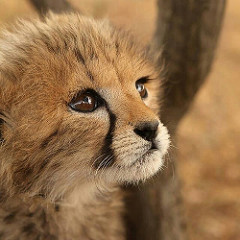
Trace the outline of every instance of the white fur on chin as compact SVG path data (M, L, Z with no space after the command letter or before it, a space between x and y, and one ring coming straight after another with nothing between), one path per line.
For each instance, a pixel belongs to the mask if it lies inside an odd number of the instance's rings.
M142 155L142 158L137 158L133 160L131 158L131 165L127 164L119 164L116 166L114 166L106 172L107 181L114 182L116 181L122 183L131 182L135 182L144 181L158 172L162 167L164 163L164 155L166 154L169 147L170 143L169 135L166 127L161 123L159 125L159 132L156 138L156 144L159 150L156 150L148 153L148 152Z

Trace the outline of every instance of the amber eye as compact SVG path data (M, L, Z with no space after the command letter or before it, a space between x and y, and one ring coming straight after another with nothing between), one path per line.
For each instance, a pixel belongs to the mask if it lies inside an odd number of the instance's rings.
M139 93L141 97L141 98L145 98L149 95L148 94L144 84L140 82L137 81L136 84L136 88Z
M94 92L86 91L85 92L81 92L74 97L71 101L69 105L73 110L81 112L91 112L95 110L101 103L100 99L99 98Z

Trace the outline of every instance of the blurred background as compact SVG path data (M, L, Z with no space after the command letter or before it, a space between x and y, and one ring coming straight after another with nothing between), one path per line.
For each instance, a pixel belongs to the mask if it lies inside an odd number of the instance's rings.
M178 130L177 148L178 152L178 169L182 182L182 193L185 207L189 235L191 240L240 240L240 0L228 0L223 27L215 59L212 70L207 80L199 92L190 111L182 121ZM129 30L139 39L146 43L151 40L155 30L155 24L157 13L156 0L69 0L72 4L84 14L98 18L107 17L116 25ZM35 11L27 0L0 0L0 28L20 17L30 19L37 15Z

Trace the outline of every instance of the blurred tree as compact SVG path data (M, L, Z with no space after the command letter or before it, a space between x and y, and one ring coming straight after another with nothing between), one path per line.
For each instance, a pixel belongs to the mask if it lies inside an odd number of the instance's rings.
M153 44L156 49L160 49L164 46L162 57L159 61L159 66L161 69L164 61L167 71L166 78L164 82L164 101L161 110L161 118L168 128L174 141L176 130L180 120L187 112L193 101L194 97L206 78L211 68L218 39L222 24L226 0L158 0L158 12L157 29L154 38ZM178 176L171 178L171 169L170 168L160 173L155 181L150 182L139 187L129 187L125 189L129 194L127 201L127 220L128 240L183 240L187 239L185 228L184 214L182 208L180 192L180 182ZM41 14L45 14L48 9L59 13L73 10L72 6L65 0L30 0L32 3ZM176 158L172 156L174 165L176 165Z
M162 58L158 60L160 69L165 63L167 73L165 77L163 105L161 108L161 118L168 127L173 141L175 140L177 126L182 118L186 113L191 105L197 92L205 80L211 68L218 39L222 24L226 1L224 0L163 0L158 0L158 10L157 29L154 38L153 44L156 49L163 49ZM183 207L181 202L180 187L180 181L177 175L177 170L173 180L172 173L172 168L170 167L159 174L158 179L151 183L138 187L132 187L128 190L131 194L128 200L129 240L183 240L187 239L186 233ZM177 169L177 162L174 152L172 158L173 167Z
M66 12L70 11L74 11L74 9L72 5L66 0L30 0L30 2L34 5L37 10L41 15L45 15L47 12L47 11L51 10L56 13Z

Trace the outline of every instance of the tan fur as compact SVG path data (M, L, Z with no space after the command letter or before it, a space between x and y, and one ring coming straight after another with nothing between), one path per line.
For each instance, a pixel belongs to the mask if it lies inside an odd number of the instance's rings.
M0 42L0 130L3 137L0 152L0 239L8 240L23 239L99 240L103 239L114 240L124 239L125 235L122 220L123 197L117 186L122 183L142 181L151 176L163 165L162 158L166 152L169 144L167 129L160 123L156 140L160 150L143 160L140 159L149 147L148 143L132 131L139 122L159 121L156 114L159 83L159 73L155 71L154 64L148 54L123 31L114 29L107 21L98 21L72 14L73 15L51 15L43 21L37 20L31 22L21 21L9 31L3 31ZM77 92L87 88L93 89L106 99L107 106L98 108L93 113L79 113L70 109L68 104ZM116 116L111 146L115 156L100 156L111 124L111 112ZM150 96L144 102L135 88L135 81L147 75L151 80L145 84ZM94 168L94 164L102 158L106 161L115 161L111 167Z

